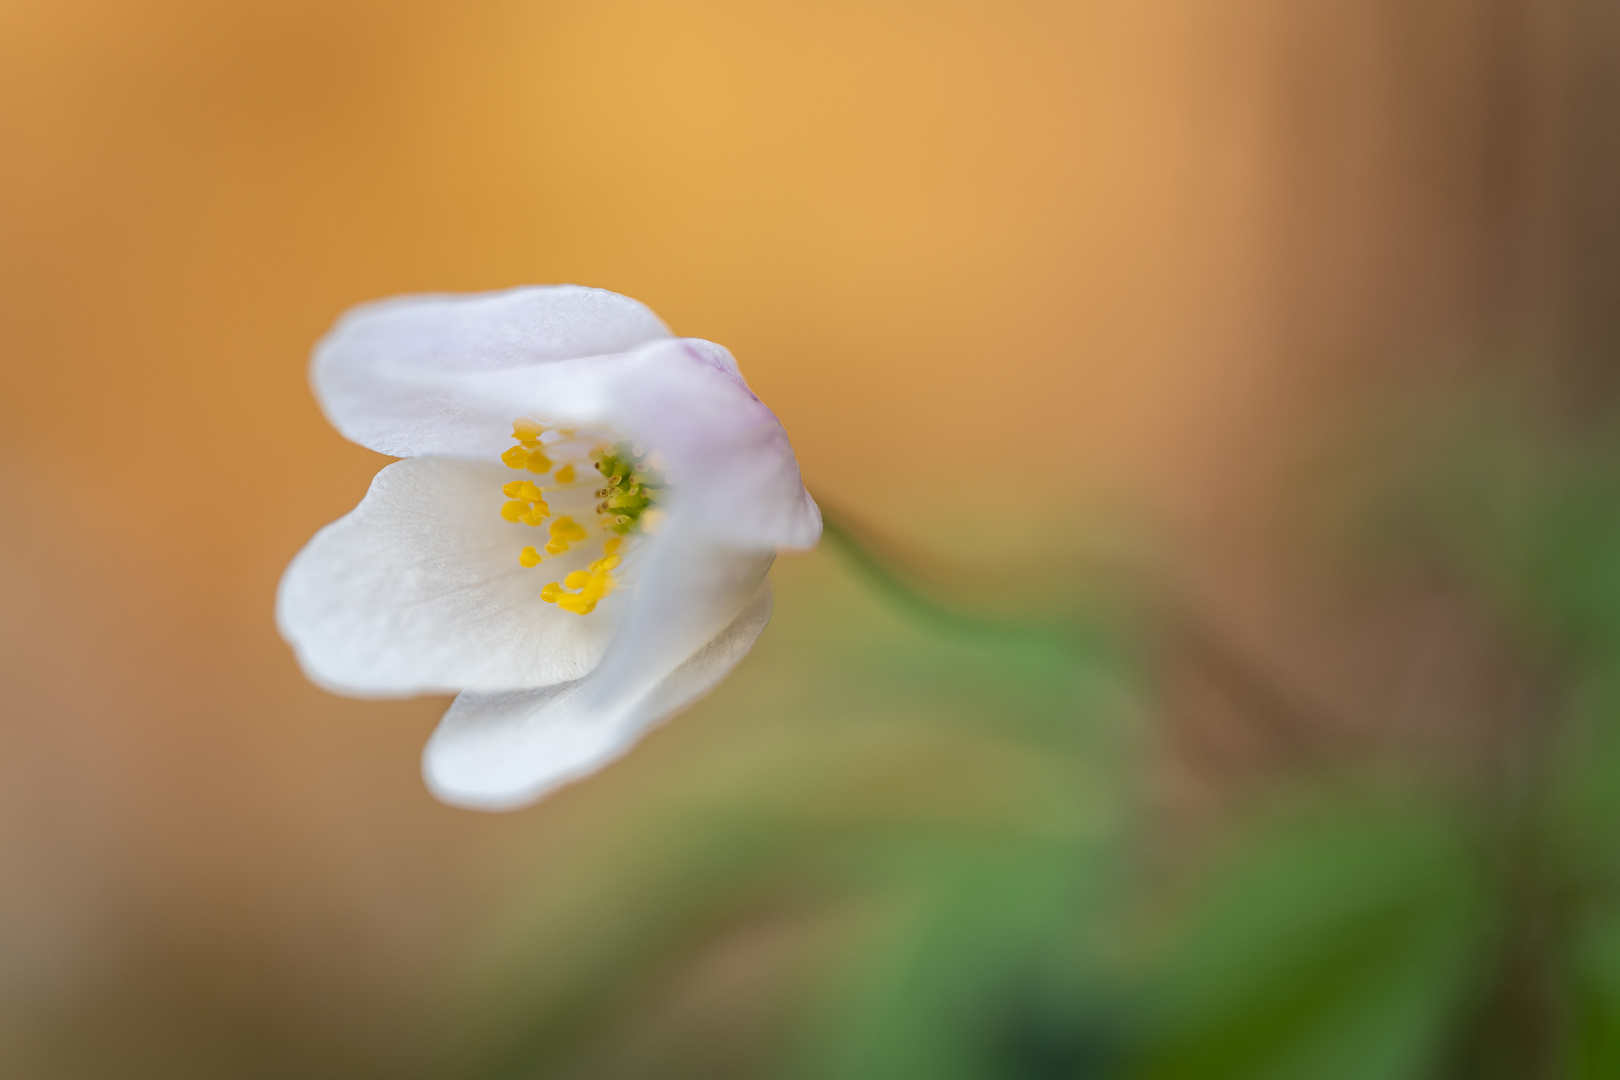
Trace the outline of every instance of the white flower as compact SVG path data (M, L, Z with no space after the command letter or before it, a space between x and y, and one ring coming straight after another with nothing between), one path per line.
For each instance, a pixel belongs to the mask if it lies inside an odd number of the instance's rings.
M459 692L423 753L430 790L448 803L487 809L516 808L626 752L644 730L705 694L743 657L763 628L772 606L766 576L777 550L813 547L821 523L780 422L749 390L728 351L707 341L673 338L650 309L604 290L558 285L482 294L405 297L362 306L346 314L315 350L311 382L333 426L356 443L402 459L381 469L358 508L319 532L289 566L278 593L278 623L310 678L337 692L370 697Z

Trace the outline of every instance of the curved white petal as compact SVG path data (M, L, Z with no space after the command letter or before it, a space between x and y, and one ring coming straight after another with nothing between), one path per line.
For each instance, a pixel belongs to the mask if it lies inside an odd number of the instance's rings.
M668 483L669 499L715 537L737 546L768 550L813 548L821 528L819 511L804 488L797 461L781 423L745 384L727 350L700 339L668 339L649 343L630 353L462 376L447 385L469 427L466 441L445 445L439 452L458 453L472 444L470 428L493 437L479 452L493 455L509 444L510 419L524 415L559 423L604 425L654 452Z
M625 695L677 668L736 619L762 587L775 554L737 548L704 533L694 519L677 511L647 546L633 574L626 575L623 591L614 597L625 600L621 624L593 674L594 684L589 705L609 713Z
M651 343L633 354L630 373L614 402L614 420L665 458L672 485L685 511L701 522L701 528L734 544L776 549L809 549L820 539L820 512L804 487L797 461L781 422L745 385L728 350L704 340L684 339Z
M761 584L734 619L702 647L670 671L628 683L616 682L606 666L585 679L540 689L496 694L464 693L457 698L426 746L423 757L424 776L431 791L444 802L472 809L505 810L529 804L563 784L590 775L627 751L647 728L693 703L723 678L748 652L768 621L772 602L768 584Z
M400 457L434 453L482 453L485 444L476 440L466 449L467 421L453 388L458 376L628 351L670 333L653 312L635 300L604 290L563 285L524 287L482 294L408 296L362 305L346 313L316 347L310 376L317 396L333 425L349 439L380 452ZM509 433L511 416L504 416L495 430L496 443Z
M512 474L499 463L428 457L403 460L381 469L357 509L319 532L286 569L278 594L278 623L309 677L328 688L361 695L400 695L432 691L501 690L548 685L578 679L596 666L619 620L620 598L612 597L586 619L539 600L540 587L584 563L583 551L526 570L517 563L521 547L544 539L544 530L502 520L500 487Z
M803 488L796 460L781 424L748 388L727 350L700 339L673 339L649 309L616 293L557 285L466 296L411 297L363 306L346 315L316 349L311 372L316 394L335 426L353 441L393 456L448 455L493 459L510 445L511 422L522 415L549 422L605 425L659 452L679 498L707 519L707 529L742 545L767 549L813 547L820 533L819 513Z

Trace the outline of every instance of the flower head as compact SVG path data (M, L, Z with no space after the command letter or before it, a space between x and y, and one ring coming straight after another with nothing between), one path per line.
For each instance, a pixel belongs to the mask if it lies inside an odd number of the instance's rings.
M617 758L649 727L706 693L742 658L764 627L771 605L766 573L778 550L811 548L820 536L820 519L779 421L749 390L728 351L707 341L674 338L648 308L621 295L574 285L476 294L405 297L361 306L346 314L316 349L311 376L316 394L333 425L350 440L401 459L381 469L356 510L320 531L287 568L278 597L278 624L311 679L341 693L377 697L448 691L459 693L424 751L424 775L435 795L452 804L492 809L520 806Z

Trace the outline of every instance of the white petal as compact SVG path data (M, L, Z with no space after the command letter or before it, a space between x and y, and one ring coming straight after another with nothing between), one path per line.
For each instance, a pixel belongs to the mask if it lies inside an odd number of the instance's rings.
M394 457L430 453L466 453L482 457L486 443L476 440L480 418L466 416L454 388L459 375L551 364L560 361L629 351L646 342L668 337L668 330L648 308L629 298L600 289L565 285L526 287L483 294L407 296L360 306L345 314L315 349L311 375L316 395L334 426L351 440ZM512 415L498 418L496 441L509 433Z
M347 693L390 695L470 689L489 691L548 685L580 678L596 666L617 623L619 606L614 596L589 618L581 618L539 600L540 588L586 561L584 552L525 569L517 561L521 547L545 541L545 529L507 522L500 517L501 485L513 476L502 464L443 458L414 458L381 469L358 508L319 532L287 568L278 594L278 624L310 677L324 686Z
M786 433L774 414L747 388L728 350L706 341L683 339L652 343L635 352L632 370L615 401L616 422L667 460L671 483L685 511L701 519L704 529L735 544L774 549L811 549L822 531L819 510L803 486L799 467Z
M620 626L593 675L596 685L592 705L609 713L623 695L675 669L717 635L747 607L764 582L775 555L732 547L702 532L693 520L676 512L648 544L619 598L627 601Z
M803 488L796 461L780 423L748 388L728 351L698 339L674 340L649 309L620 295L571 285L462 296L409 297L363 306L346 315L316 349L311 374L317 396L337 429L358 443L394 456L451 455L492 460L510 445L511 421L523 415L559 423L603 424L663 454L680 496L708 518L711 531L760 548L808 548L820 537L819 513Z
M454 395L461 416L492 437L479 451L492 456L509 444L510 419L524 414L556 422L602 424L656 452L669 482L669 497L708 532L737 546L769 550L812 548L820 536L820 513L804 488L797 462L781 422L747 387L729 353L718 345L696 339L667 339L646 344L632 353L459 377L446 392ZM437 452L460 453L473 446L471 432L459 441L436 444Z
M599 673L579 681L541 689L497 694L465 693L458 697L423 751L424 776L431 791L446 803L474 809L501 810L524 806L567 782L591 774L626 752L647 728L691 704L718 683L745 655L768 622L771 605L769 586L763 583L735 619L711 640L672 671L634 686L616 688L606 709Z

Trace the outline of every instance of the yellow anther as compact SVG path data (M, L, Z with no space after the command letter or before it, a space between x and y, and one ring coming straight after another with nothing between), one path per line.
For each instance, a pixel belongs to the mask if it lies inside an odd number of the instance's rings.
M604 475L606 486L595 494L600 501L594 530L565 515L551 520L543 552L533 545L520 548L519 564L528 569L540 564L547 556L559 555L592 538L593 531L605 529L618 534L604 539L602 555L585 569L572 571L561 582L551 581L539 591L542 600L582 616L591 613L600 600L614 592L618 584L613 572L623 564L624 534L655 512L648 507L658 496L658 484L649 485L641 471L639 446L626 455L624 448L599 447L592 456L594 467ZM539 476L554 472L557 485L572 484L579 479L574 461L556 466L545 451L542 436L548 428L526 417L513 421L513 439L519 444L503 452L500 459L511 469L525 469ZM501 491L508 501L500 508L504 520L537 526L552 515L542 487L530 479L504 483ZM564 441L574 438L571 430L557 429Z
M587 599L593 602L603 597L612 591L615 583L611 573L593 573L581 590L581 595Z
M565 515L557 518L550 527L549 532L554 542L560 542L565 543L584 541L589 535L587 531L570 517Z
M550 582L541 588L540 599L581 615L589 614L601 599L614 591L616 584L612 571L621 564L621 537L613 537L604 542L603 557L592 562L587 570L576 570L565 576L564 583ZM545 426L526 417L513 421L513 438L519 443L501 454L501 460L509 467L543 475L553 470L553 463L544 451L541 436L546 430ZM505 483L501 490L507 501L500 510L504 520L538 526L552 514L541 487L530 479ZM543 553L534 546L525 546L519 550L519 565L529 569L541 563L546 556L566 553L572 545L588 540L591 532L567 515L552 520ZM608 487L597 496L640 491L637 482L612 474ZM572 484L577 478L575 464L568 462L555 470L557 484ZM573 436L570 430L558 430L565 439ZM603 461L596 461L596 467L607 474ZM599 450L599 457L607 457L610 448ZM623 515L617 516L620 522L627 520Z
M575 570L566 575L562 584L554 583L548 584L542 592L542 599L556 603L564 609L580 615L589 614L600 600L614 591L617 584L609 568L603 568L600 560L588 570Z

